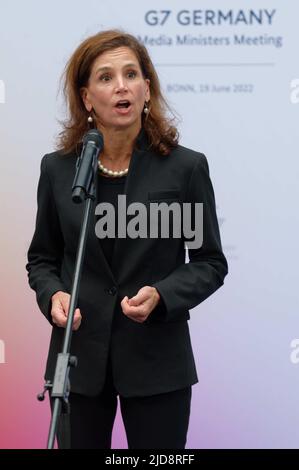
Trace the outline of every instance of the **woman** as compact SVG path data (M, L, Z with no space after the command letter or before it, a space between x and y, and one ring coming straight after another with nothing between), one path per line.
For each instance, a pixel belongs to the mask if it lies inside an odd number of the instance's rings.
M188 328L189 310L204 300L222 285L227 271L227 262L222 252L213 191L206 156L178 145L177 131L165 115L166 104L162 96L156 72L145 48L132 36L119 31L105 31L87 39L77 48L67 65L65 73L65 93L69 109L69 120L60 136L59 150L43 157L38 192L38 209L35 233L29 249L27 266L30 286L36 291L39 307L53 327L45 377L53 379L56 356L60 351L68 313L71 286L83 207L72 202L71 189L83 137L90 127L95 127L103 133L104 147L99 157L99 171L97 177L97 204L110 203L119 216L131 204L141 204L148 210L152 204L163 203L168 209L173 202L178 209L185 204L203 203L203 241L201 246L189 247L189 263L185 262L185 232L179 236L120 236L116 229L116 237L104 238L103 211L98 207L90 224L78 302L73 325L72 353L78 357L78 365L71 373L71 448L110 448L118 395L129 448L166 448L181 449L185 448L190 412L191 386L198 382ZM126 196L125 208L117 203ZM153 223L152 217L146 214L146 222ZM155 222L160 230L163 221ZM174 229L181 228L180 221Z

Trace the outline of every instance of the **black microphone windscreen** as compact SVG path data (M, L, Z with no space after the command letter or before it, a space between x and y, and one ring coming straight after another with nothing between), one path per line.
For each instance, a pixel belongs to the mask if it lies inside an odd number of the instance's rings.
M86 144L91 142L95 144L98 148L102 148L103 146L103 136L101 132L96 129L90 129L85 135L83 141L83 145L87 145Z

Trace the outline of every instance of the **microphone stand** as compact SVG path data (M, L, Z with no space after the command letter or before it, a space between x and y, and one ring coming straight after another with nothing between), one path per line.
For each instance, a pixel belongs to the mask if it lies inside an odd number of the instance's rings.
M47 449L53 449L59 421L61 434L59 442L60 448L65 449L70 448L70 430L69 423L70 407L68 399L70 392L70 386L69 375L70 367L76 367L78 359L70 354L70 349L72 334L72 328L75 310L77 304L80 281L83 263L90 216L92 207L92 203L95 199L95 176L97 171L99 150L95 144L89 142L89 152L87 151L86 159L83 158L84 148L77 162L77 171L72 189L73 199L74 203L82 203L85 199L85 206L78 247L72 286L68 318L64 337L62 353L58 353L53 383L49 381L45 382L44 391L37 397L39 401L44 401L46 391L51 391L51 397L53 401L51 404L52 414L50 427L48 437ZM88 161L92 163L85 174L84 185L80 176L80 164L86 167Z

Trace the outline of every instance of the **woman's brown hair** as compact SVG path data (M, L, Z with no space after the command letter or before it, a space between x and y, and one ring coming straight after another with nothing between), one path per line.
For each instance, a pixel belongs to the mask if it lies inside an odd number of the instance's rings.
M66 65L63 77L63 90L68 109L68 119L62 123L63 129L58 138L58 149L65 154L74 151L89 128L88 121L88 113L84 105L80 92L81 88L87 86L91 72L92 66L96 58L104 52L121 47L128 47L134 52L139 62L144 78L150 79L150 94L149 113L142 116L142 125L147 135L152 148L162 155L167 155L173 147L178 145L178 129L173 125L173 121L165 113L170 109L162 94L158 77L147 50L134 36L119 30L107 30L99 33L86 39L75 51Z

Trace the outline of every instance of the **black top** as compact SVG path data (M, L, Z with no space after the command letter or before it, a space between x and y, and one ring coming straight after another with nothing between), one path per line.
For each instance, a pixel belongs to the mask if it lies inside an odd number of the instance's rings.
M99 170L98 174L97 197L97 204L104 202L112 204L114 207L116 220L115 231L115 237L117 237L118 229L117 220L118 222L118 205L117 203L118 195L124 194L124 188L126 179L126 175L121 177L105 177ZM106 259L110 267L111 267L113 253L115 242L115 238L110 238L107 237L103 238L98 238L100 244ZM95 220L99 220L101 216L97 216Z

